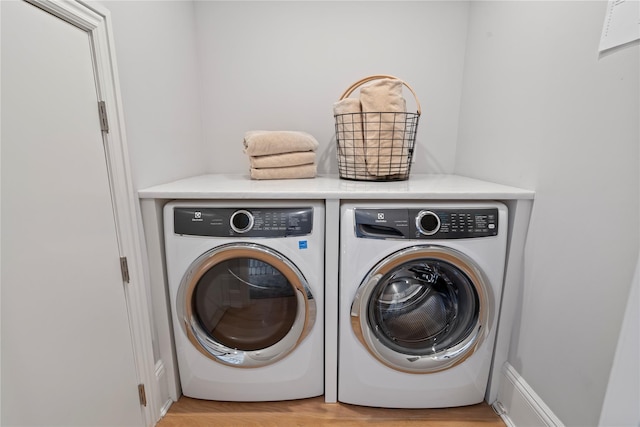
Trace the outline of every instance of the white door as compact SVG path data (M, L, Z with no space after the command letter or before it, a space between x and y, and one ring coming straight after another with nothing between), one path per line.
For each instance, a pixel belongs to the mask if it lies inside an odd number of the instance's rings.
M97 107L97 96L89 37L86 32L27 3L3 1L1 5L2 122L1 141L1 249L2 425L127 426L144 424L137 388L137 378L123 282L120 267L120 257L105 154Z

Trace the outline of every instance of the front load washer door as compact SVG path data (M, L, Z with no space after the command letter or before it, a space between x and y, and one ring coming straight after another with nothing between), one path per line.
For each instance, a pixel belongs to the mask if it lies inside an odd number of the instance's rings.
M288 259L273 249L258 244L242 243L232 243L217 247L203 254L193 262L184 276L178 291L177 314L183 330L193 345L206 357L226 365L247 368L265 366L280 360L293 350L308 334L314 325L316 314L316 304L307 282L300 270Z
M430 245L412 247L398 251L378 263L366 276L358 289L351 308L351 322L354 333L360 341L375 358L392 369L410 373L430 373L445 370L459 364L476 351L486 335L491 310L489 294L490 290L487 280L478 266L464 254L451 248Z

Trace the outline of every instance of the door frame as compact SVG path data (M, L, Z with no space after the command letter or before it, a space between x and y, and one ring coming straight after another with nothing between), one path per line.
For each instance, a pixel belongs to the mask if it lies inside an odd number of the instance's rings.
M109 128L108 132L102 132L119 251L121 257L126 257L128 267L129 281L124 287L134 357L138 383L144 385L147 405L142 407L146 426L154 426L161 416L160 410L162 406L159 389L156 379L153 349L151 320L147 294L148 282L143 262L142 233L137 197L133 184L124 125L124 116L119 86L113 33L110 12L102 6L91 1L77 0L24 0L29 3L73 25L87 33L93 58L97 100L105 102Z

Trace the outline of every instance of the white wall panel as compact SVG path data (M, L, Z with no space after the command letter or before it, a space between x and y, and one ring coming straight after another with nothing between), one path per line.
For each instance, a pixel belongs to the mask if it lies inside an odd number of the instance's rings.
M193 1L108 1L103 4L111 11L117 55L128 142L136 188L142 188L202 173L206 170L200 108L200 79L196 49L196 36Z
M244 2L196 2L199 51L201 57L204 135L208 153L208 167L211 172L248 173L248 160L241 150L244 131L261 129L272 130L304 130L315 136L319 142L319 171L337 173L332 105L349 85L365 76L373 74L392 74L404 79L414 88L421 102L423 114L420 121L413 172L452 173L454 160L467 23L468 2Z
M638 252L640 175L639 152L639 49L637 43L603 57L598 57L598 45L606 9L606 1L590 2L473 2L471 10L455 173L536 190L536 196L526 249L524 271L525 288L522 295L509 358L509 362L566 425L597 425Z
M613 364L601 415L599 426L627 426L640 425L640 381L640 367L638 363L640 359L640 256L639 256L627 304Z

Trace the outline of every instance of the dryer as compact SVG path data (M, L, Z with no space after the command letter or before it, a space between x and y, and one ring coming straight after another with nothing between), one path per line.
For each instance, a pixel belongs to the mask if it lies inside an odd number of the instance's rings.
M398 202L342 203L340 231L338 401L367 406L397 408L427 408L461 406L479 403L484 399L493 354L506 257L507 207L497 202Z
M324 204L317 201L252 201L230 202L178 201L168 203L164 209L166 263L177 359L183 395L193 398L230 401L263 401L296 399L322 395L324 391L324 328L323 324L324 268Z

